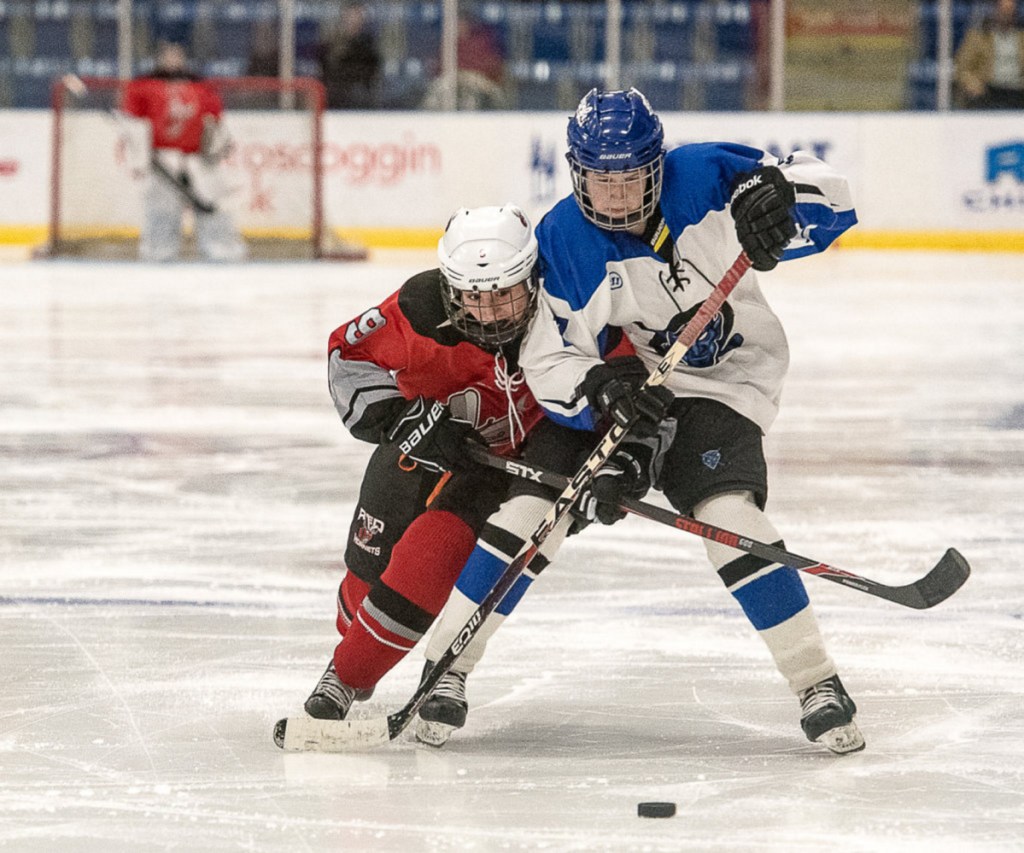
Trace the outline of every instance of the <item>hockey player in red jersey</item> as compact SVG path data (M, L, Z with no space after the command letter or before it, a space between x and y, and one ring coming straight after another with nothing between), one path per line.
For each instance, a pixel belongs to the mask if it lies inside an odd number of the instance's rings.
M206 260L235 261L245 258L245 246L229 216L218 204L222 191L218 186L217 166L231 146L221 123L222 103L213 88L188 71L186 54L180 45L164 43L159 50L154 72L127 83L122 96L121 109L127 115L146 120L150 124L152 149L144 201L144 215L140 237L139 258L148 261L171 261L180 256L184 212L190 208L194 211L194 229L200 256Z
M342 636L329 666L305 704L306 713L320 719L344 719L355 698L365 698L381 678L412 649L444 605L484 523L504 499L510 484L504 473L465 463L464 442L477 439L498 454L519 454L544 416L526 386L518 365L519 343L533 312L537 291L537 244L527 217L512 204L460 210L452 217L438 246L440 267L413 276L395 294L332 332L329 343L330 392L343 423L357 438L378 444L366 468L345 551L346 572L339 589L336 627Z

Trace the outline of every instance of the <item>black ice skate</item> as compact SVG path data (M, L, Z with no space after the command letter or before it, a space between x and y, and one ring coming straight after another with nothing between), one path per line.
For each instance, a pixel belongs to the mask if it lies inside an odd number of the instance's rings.
M468 704L465 691L466 674L452 671L448 671L439 681L419 711L419 720L417 724L416 736L419 741L432 746L439 747L445 744L454 730L464 725L468 714ZM433 662L427 661L423 673L424 678L434 666Z
M847 693L837 675L822 680L799 694L802 710L801 727L810 741L820 743L835 753L842 754L864 750L865 744L863 736L854 720L856 705Z
M317 719L334 720L344 720L353 702L356 698L357 691L339 680L332 660L304 705L305 710L308 715Z

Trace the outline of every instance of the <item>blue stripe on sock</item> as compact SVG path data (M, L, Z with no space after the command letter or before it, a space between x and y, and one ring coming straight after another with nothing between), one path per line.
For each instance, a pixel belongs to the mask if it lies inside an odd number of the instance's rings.
M476 603L480 605L508 564L508 563L485 550L478 545L474 549L468 559L456 583L456 588L462 593Z
M744 586L732 593L755 628L761 630L777 626L803 609L810 603L807 594L797 571L788 567L782 567Z
M533 581L524 575L519 577L512 587L499 604L495 611L499 614L507 616L514 608L526 592L532 582Z
M479 605L491 590L505 569L510 564L478 546L473 550L456 583L456 587L460 592ZM519 577L497 607L496 612L502 615L507 615L511 612L530 586L532 580L524 575Z

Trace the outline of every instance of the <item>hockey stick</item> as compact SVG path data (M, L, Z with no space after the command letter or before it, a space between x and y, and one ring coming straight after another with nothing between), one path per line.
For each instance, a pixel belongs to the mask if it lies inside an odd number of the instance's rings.
M160 161L157 153L153 152L150 158L150 165L154 172L162 178L190 204L197 213L210 214L216 212L217 207L211 203L201 199L197 196L192 188L190 180L186 172L176 176Z
M965 558L955 549L949 548L932 569L918 580L904 586L890 586L838 568L794 554L779 547L761 542L636 499L626 498L618 504L622 510L728 546L774 563L779 563L892 602L915 609L928 609L947 599L965 583L970 574L970 567ZM493 454L480 445L470 442L467 446L467 453L476 462L555 489L564 489L569 480L565 476Z
M536 555L550 532L569 511L582 490L626 435L629 430L615 423L557 498L523 549L505 569L488 594L426 676L405 706L385 718L341 721L320 720L305 716L280 719L274 727L274 741L281 748L291 751L340 751L383 744L395 739L411 722L438 682L449 671L475 635L486 618L498 605ZM681 330L677 339L641 387L646 388L662 384L718 312L725 300L750 267L750 258L742 251L697 312Z

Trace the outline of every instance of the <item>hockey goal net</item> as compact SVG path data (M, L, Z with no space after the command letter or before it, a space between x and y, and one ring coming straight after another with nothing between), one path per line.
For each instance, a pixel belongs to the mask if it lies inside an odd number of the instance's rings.
M342 241L324 217L322 155L323 85L307 77L284 82L274 78L208 78L224 102L223 122L233 144L220 167L221 192L216 205L229 213L247 243L251 259L323 258L362 259L366 249ZM148 176L149 129L145 123L117 113L123 83L115 78L64 77L54 82L52 101L54 114L49 242L47 255L95 258L134 258L137 251L144 182ZM197 214L185 205L185 259L194 255L189 222Z

